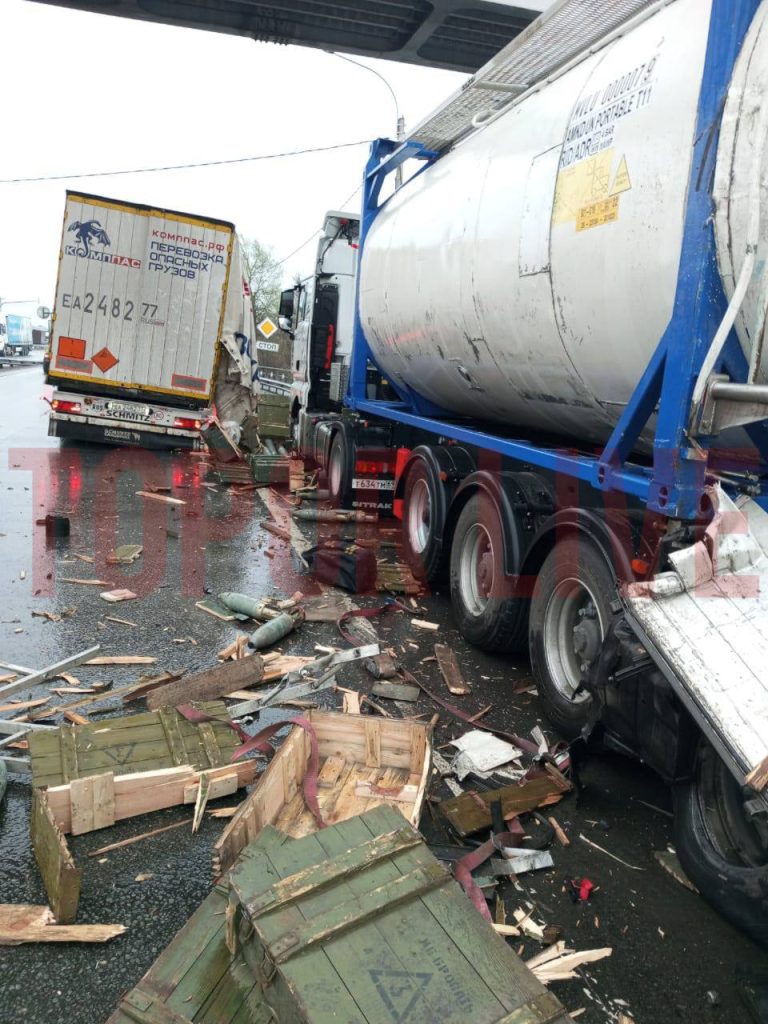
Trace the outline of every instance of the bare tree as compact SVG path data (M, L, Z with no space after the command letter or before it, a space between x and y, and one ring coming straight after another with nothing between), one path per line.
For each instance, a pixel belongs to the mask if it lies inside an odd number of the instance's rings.
M279 302L282 271L271 249L263 246L257 239L240 236L243 265L243 271L251 292L251 301L256 324L268 316L276 319Z

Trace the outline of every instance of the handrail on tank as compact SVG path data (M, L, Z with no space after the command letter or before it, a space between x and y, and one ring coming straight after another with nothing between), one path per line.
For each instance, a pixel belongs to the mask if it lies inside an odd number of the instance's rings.
M691 439L688 431L695 386L711 344L726 317L728 304L718 270L712 198L709 186L717 153L723 107L738 55L762 0L713 0L706 59L698 107L694 154L690 175L683 243L673 315L666 331L601 455L574 455L528 442L480 432L466 422L451 421L451 415L394 381L389 381L401 400L393 404L367 398L368 365L377 366L362 329L359 314L359 280L347 405L358 412L377 415L585 481L600 491L618 491L641 499L650 510L674 519L693 520L701 515L711 439ZM383 204L379 200L385 178L408 158L421 159L423 170L440 157L412 141L402 144L382 139L373 142L364 177L359 260L363 259L367 232ZM727 373L732 382L746 382L749 368L732 327L714 370ZM655 411L657 415L652 467L628 462L637 447L640 434ZM768 440L763 423L748 428L758 454L757 463L768 461Z

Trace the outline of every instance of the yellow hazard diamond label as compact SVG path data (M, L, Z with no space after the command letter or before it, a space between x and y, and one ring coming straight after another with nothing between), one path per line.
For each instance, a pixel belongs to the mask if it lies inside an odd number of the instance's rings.
M258 324L257 328L264 338L268 338L278 330L277 326L271 319L267 317Z

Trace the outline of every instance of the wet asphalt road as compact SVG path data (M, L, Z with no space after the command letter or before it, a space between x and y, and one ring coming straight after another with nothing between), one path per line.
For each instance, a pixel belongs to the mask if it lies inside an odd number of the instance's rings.
M49 439L40 367L0 371L0 659L39 668L98 642L106 654L142 654L156 656L158 669L198 671L215 663L215 653L238 632L194 608L204 591L242 590L253 595L313 590L287 546L266 534L257 523L266 510L253 495L234 501L229 493L206 488L204 460L192 455L162 455L65 444ZM613 946L613 957L584 969L581 980L554 986L568 1010L585 1009L581 1022L616 1022L623 1011L639 1024L695 1021L737 1024L751 1020L737 996L736 972L766 970L765 955L659 868L652 854L671 842L668 793L649 771L620 758L596 755L584 767L582 799L567 798L553 811L573 839L569 848L552 847L555 869L519 878L518 889L504 887L508 913L528 899L537 902L541 921L562 927L568 944L577 949ZM189 816L189 810L176 808L70 840L70 847L84 877L78 921L123 923L127 934L106 945L27 945L0 950L0 1024L102 1024L122 993L136 982L209 891L211 846L223 824L208 816L198 836L181 828L96 859L86 856L98 847ZM471 714L492 703L486 722L525 735L542 717L535 696L510 696L510 682L527 678L526 662L485 656L467 646L455 630L447 596L435 593L424 600L425 617L441 624L439 639L453 646L473 692L461 704ZM46 902L28 839L30 783L14 775L0 813L0 902ZM404 663L437 691L442 687L433 664L420 665L435 637L418 632L403 616L393 616L379 626L380 639L402 650ZM98 578L139 592L139 600L110 607L97 596L102 588L63 583L62 578ZM284 650L311 654L314 643L338 643L334 625L307 625L282 646ZM35 520L54 510L70 512L72 536L50 548ZM85 684L101 679L119 687L135 680L142 669L79 667L71 670ZM565 876L587 876L599 887L589 904L573 905L562 889ZM117 543L143 543L144 555L133 567L116 570L105 559ZM187 504L173 508L138 498L134 492L152 484L169 486ZM434 742L439 746L465 730L443 711ZM360 688L371 686L362 668L344 668L339 682ZM582 843L580 832L640 870L630 870ZM32 611L77 609L57 624L32 615ZM93 719L121 713L115 699L90 712ZM133 627L103 621L107 613L131 620ZM435 709L423 699L416 710L431 714ZM135 876L149 871L153 877L139 884ZM527 941L524 955L535 953L537 944ZM707 992L718 993L713 1007Z

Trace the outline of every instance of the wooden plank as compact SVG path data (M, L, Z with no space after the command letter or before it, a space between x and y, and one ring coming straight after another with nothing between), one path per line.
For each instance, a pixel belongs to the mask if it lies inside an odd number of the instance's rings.
M381 733L379 719L366 718L365 723L365 731L366 757L365 762L368 767L381 767Z
M356 781L355 795L359 797L384 799L398 803L408 803L413 804L418 794L418 785L408 785L397 787L386 786L369 780L365 781Z
M254 781L258 770L258 764L251 759L237 763L197 772L189 765L149 772L114 776L110 773L74 781L67 785L52 787L46 791L47 801L57 825L63 833L75 832L73 818L78 812L72 796L78 792L99 794L102 781L111 777L111 809L92 807L92 816L88 818L88 809L80 813L76 826L80 834L125 819L197 800L201 777L205 775L209 778L210 798L229 794Z
M254 918L266 912L272 912L326 886L335 884L355 873L363 871L384 858L422 842L421 837L410 828L399 828L354 846L332 860L326 860L282 879L265 892L251 898L242 897L241 901L249 917Z
M336 937L363 924L383 911L389 911L393 908L451 880L451 875L438 861L419 868L336 905L324 915L315 917L272 941L268 948L274 963L279 964L315 945Z
M108 924L60 925L51 923L51 913L47 907L24 904L0 904L0 945L16 945L24 943L55 942L105 942L125 932L125 926Z
M321 788L333 788L336 784L345 766L345 760L341 757L327 757L318 774L318 786Z
M435 644L434 649L438 666L448 689L451 694L458 695L466 695L472 691L464 680L454 652L451 648L441 644Z
M101 775L87 777L83 779L74 779L70 784L71 834L76 835L83 834L100 828L112 826L115 822L115 796L114 775L111 771Z
M147 707L153 710L168 706L172 706L193 701L205 701L226 695L237 689L252 686L260 682L264 673L264 664L261 656L253 655L246 658L222 663L211 669L156 688L146 696Z
M54 920L59 924L70 924L76 919L81 883L81 873L74 863L63 835L55 822L43 790L34 790L30 824L31 838L35 859L43 881Z

